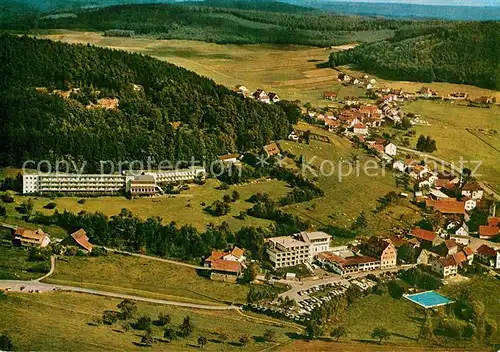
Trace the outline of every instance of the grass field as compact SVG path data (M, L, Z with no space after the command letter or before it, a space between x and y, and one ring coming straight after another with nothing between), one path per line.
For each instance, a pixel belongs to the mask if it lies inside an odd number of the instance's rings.
M271 222L267 220L251 217L247 217L244 221L235 218L242 211L249 208L253 205L245 200L257 192L265 192L277 199L289 192L290 188L283 182L275 180L261 180L246 184L233 186L225 191L216 189L220 183L216 180L210 179L203 185L190 185L190 190L184 191L178 195L153 198L139 198L130 200L122 196L87 198L84 204L77 203L82 198L74 197L59 197L54 200L42 197L15 196L15 203L5 205L10 216L5 222L10 222L10 218L20 215L14 209L24 201L30 198L34 201L34 210L47 214L51 214L55 211L42 208L49 202L55 202L57 205L56 209L60 212L66 210L76 213L81 211L94 212L101 212L109 216L119 214L122 208L130 209L134 214L143 219L153 216L160 216L165 224L174 221L179 225L190 224L201 230L209 223L219 224L226 220L234 231L243 226L256 226L267 227ZM222 199L224 194L229 194L236 189L240 194L240 200L231 203L231 210L229 214L221 217L214 217L203 210L206 206L210 206L216 199Z
M362 151L353 148L350 142L326 131L303 124L299 124L298 129L310 129L314 132L328 135L332 143L329 144L313 140L309 145L299 143L284 141L279 144L283 149L291 152L297 156L303 155L306 159L319 167L324 160L333 162L334 170L328 164L324 164L325 176L319 175L318 183L325 192L324 198L285 207L286 211L295 213L311 220L318 226L329 224L340 226L350 226L359 214L364 210L368 225L363 233L368 235L375 234L386 234L394 228L399 229L403 226L410 226L421 217L419 210L403 199L377 214L371 213L378 205L377 199L392 191L398 192L392 172L384 169L376 165L375 160L364 155ZM340 178L338 164L342 162L342 171L345 175L349 170L347 164L356 155L359 159L359 174L354 166L350 175ZM375 164L374 168L365 170L364 166L368 163ZM326 175L333 172L331 176Z
M451 297L457 297L463 289L468 289L471 299L478 300L484 304L488 316L496 321L500 326L500 303L499 299L500 285L500 280L490 276L478 276L465 283L460 283L443 286L442 293ZM500 344L500 330L497 330L495 337L490 341L494 344Z
M246 302L246 297L248 290L248 286L244 285L219 282L202 277L197 274L195 269L143 258L113 254L103 257L70 257L65 261L61 260L57 261L55 273L45 281L58 284L81 286L94 288L112 292L124 292L141 296L177 300L221 303L225 301L242 303Z
M431 126L415 126L416 136L412 141L412 147L415 147L416 139L420 134L429 135L437 141L437 151L433 155L454 163L458 164L461 156L465 161L481 161L482 163L478 173L482 175L479 177L500 191L500 166L498 162L500 155L500 107L494 105L490 109L469 107L448 102L435 102L420 100L407 104L404 108L404 112L420 114ZM472 168L476 163L470 163L464 167Z
M143 332L131 329L123 333L119 323L112 326L104 325L92 326L92 320L100 317L105 310L117 310L116 306L120 300L76 293L52 292L43 294L9 294L6 298L0 299L0 309L3 313L0 322L0 331L10 334L17 350L72 351L102 351L146 350L146 349L133 343L139 343ZM236 312L205 311L138 303L138 314L150 316L154 319L161 313L170 314L172 327L177 327L185 316L189 315L195 327L193 334L186 339L180 338L170 343L160 341L147 350L172 351L200 350L196 347L198 336L206 336L209 342L202 350L215 351L242 350L238 343L239 337L247 333L251 340L244 349L251 351L261 350L289 340L286 333L292 330L259 320L250 321ZM260 338L267 328L276 331L276 343L263 343ZM153 326L153 334L156 339L163 339L163 333L159 327ZM229 339L224 343L215 342L219 333L226 333ZM270 317L265 320L273 321Z
M31 280L43 276L46 271L47 273L50 266L50 262L28 262L28 251L24 248L13 248L0 245L0 280L10 279L19 280ZM33 270L43 265L46 270L42 272Z

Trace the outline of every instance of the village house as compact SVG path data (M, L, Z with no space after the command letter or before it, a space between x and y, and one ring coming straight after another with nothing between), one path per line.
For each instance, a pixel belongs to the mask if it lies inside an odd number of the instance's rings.
M268 96L271 102L276 103L278 103L280 100L279 96L278 95L278 94L271 92L269 92Z
M441 277L446 278L457 275L458 270L458 266L453 256L449 256L441 258L432 261L431 267L433 271L441 276Z
M298 142L300 138L299 139L299 135L294 131L293 131L288 135L287 139L293 141Z
M338 76L338 79L341 81L350 81L351 79L352 78L348 75L342 72L340 72Z
M426 249L422 249L419 254L416 261L417 264L427 265L431 265L431 263L439 258L439 256L437 254Z
M485 244L484 244L477 248L475 258L477 258L479 262L488 266L494 269L500 269L500 250L497 248L493 248Z
M435 189L431 189L429 194L431 198L431 199L436 200L441 200L451 198L446 194L444 193L439 190Z
M245 97L248 96L249 92L249 90L246 86L242 85L237 85L236 87L235 85L234 91L239 94Z
M466 198L462 198L463 202L464 200L464 206L466 211L469 212L476 208L477 204L476 200L465 197Z
M240 262L220 259L212 262L211 265L211 272L210 276L211 280L218 281L222 281L227 282L236 283L241 274L241 266Z
M14 244L19 246L43 248L50 244L50 239L47 233L46 233L41 229L34 230L22 228L17 228L15 231L13 241Z
M451 99L460 100L464 100L468 98L468 93L460 92L454 92L449 95L449 96Z
M431 208L445 215L465 215L465 201L459 201L449 198L451 199L440 200L436 201L429 199L426 200L426 207Z
M395 160L393 164L393 169L396 170L401 171L399 172L404 173L406 170L406 166L402 160Z
M231 153L233 154L229 154L223 155L218 157L220 161L222 161L223 164L230 165L230 164L237 165L241 165L241 159L242 155L238 153Z
M476 182L472 182L464 185L462 189L461 194L466 197L468 197L474 200L478 200L482 199L484 195L484 191L480 185Z
M438 245L441 241L440 237L435 233L437 232L426 230L418 227L414 227L409 233L409 236L411 236L418 239L421 244L421 247L429 249L433 247Z
M368 132L368 127L362 123L358 123L353 126L353 133L357 135L368 135L369 131Z
M459 268L463 268L464 266L471 265L473 261L474 257L474 255L472 249L468 247L467 247L453 255L453 257L455 261Z
M328 91L323 93L323 99L326 100L332 100L332 101L337 99L337 93Z
M479 228L479 235L480 239L491 240L495 239L496 237L500 235L500 227L496 226L488 225L480 225Z
M277 143L273 142L264 146L263 148L268 157L275 156L279 156L281 155L281 151L278 146Z
M364 250L368 256L372 256L380 260L380 269L394 268L397 264L397 250L391 242L374 236L371 236L368 240L364 245Z
M93 248L93 246L89 241L86 231L82 228L77 231L73 232L70 236L66 237L61 243L61 245L68 246L78 247L81 250L88 253L92 252Z
M447 226L447 231L457 236L468 236L469 234L469 230L468 226L465 222L461 222L451 221Z
M270 103L270 99L266 92L264 90L260 89L259 89L253 93L253 97L257 100L261 102L269 104Z
M212 263L218 260L235 261L241 264L245 264L246 258L244 254L244 250L236 246L232 250L228 252L220 251L212 251L211 255L204 260L204 267L208 267L208 268L212 267Z

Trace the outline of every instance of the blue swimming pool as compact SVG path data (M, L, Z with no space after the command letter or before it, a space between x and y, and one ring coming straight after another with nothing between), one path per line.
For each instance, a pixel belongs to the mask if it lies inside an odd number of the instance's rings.
M425 308L429 308L446 305L453 302L453 301L446 297L434 291L428 291L414 294L406 295L404 297L413 302Z

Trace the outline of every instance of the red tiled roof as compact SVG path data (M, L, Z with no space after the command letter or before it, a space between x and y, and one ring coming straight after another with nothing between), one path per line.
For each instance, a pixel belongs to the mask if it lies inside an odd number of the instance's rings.
M423 240L433 242L436 238L437 236L435 232L433 231L425 230L418 227L415 227L410 233L410 235Z
M488 257L493 257L497 255L497 250L484 244L475 250L477 251L477 252Z
M473 183L468 183L465 185L464 185L462 189L465 190L475 191L476 190L482 190L482 187L476 182L471 182Z
M489 217L488 220L488 224L491 226L500 226L500 217Z
M364 129L365 127L365 125L361 123L358 123L354 125L354 128L360 129Z
M496 226L485 225L481 225L479 228L479 232L480 236L485 236L492 237L496 236L500 234L500 228Z
M440 200L434 201L428 199L426 202L426 206L431 207L440 212L446 214L465 214L465 203L462 201L457 201L453 199L445 200Z
M17 236L21 236L23 238L41 241L47 234L41 229L34 230L22 228L17 228L15 232L16 237Z
M244 250L240 248L235 246L232 250L230 254L231 254L236 257L239 258L243 256L244 252Z
M449 180L445 179L437 179L435 182L435 186L439 188L442 187L449 189L454 187L454 186Z
M230 260L217 259L217 260L212 261L211 266L212 269L214 270L239 273L240 269L241 269L240 264L239 262Z
M93 245L90 243L88 238L84 229L83 228L71 234L71 236L75 241L78 244L86 250L90 252L91 250L92 252Z
M465 247L463 250L464 253L468 256L472 255L473 254L473 250L469 247Z
M221 251L212 251L211 255L207 258L206 257L205 262L209 263L222 258L224 256L228 254L228 253Z
M449 240L445 240L445 242L444 242L447 248L450 249L457 246L456 241L452 239L447 239Z
M467 261L467 257L465 253L462 251L459 252L453 255L453 257L457 265L463 264L462 263Z
M448 257L441 258L438 260L444 268L445 267L453 266L457 265L457 264L454 257L452 256L446 256Z

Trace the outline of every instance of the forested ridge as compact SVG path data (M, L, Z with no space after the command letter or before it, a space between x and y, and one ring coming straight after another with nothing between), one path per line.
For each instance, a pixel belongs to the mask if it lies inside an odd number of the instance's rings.
M446 82L475 85L481 87L500 90L500 22L460 22L432 28L425 28L397 31L394 38L370 44L363 44L351 50L330 54L330 64L334 67L339 65L352 64L363 70L377 75L383 78L398 80L409 80L427 82Z
M269 105L243 98L224 87L185 69L146 56L91 46L73 45L24 37L1 35L0 40L0 136L0 160L3 165L20 165L26 160L64 160L87 161L87 167L97 167L100 160L146 160L150 156L156 160L188 160L192 157L211 160L223 153L256 149L274 139L285 138L296 117L285 114L284 104ZM89 104L95 104L99 98L118 98L118 109L88 108ZM68 99L52 93L55 88L64 91L80 87ZM45 91L36 87L46 87Z
M113 6L105 8L80 10L74 12L75 17L27 16L2 25L6 29L26 30L31 29L65 29L102 31L115 35L123 30L122 35L149 35L164 39L186 39L222 43L238 43L243 44L256 43L298 44L323 46L343 44L355 42L369 42L384 39L392 36L395 30L403 28L417 28L433 26L441 21L418 21L385 19L381 18L337 15L274 1L266 2L252 1L213 0L198 3L192 2L173 4L137 4Z

